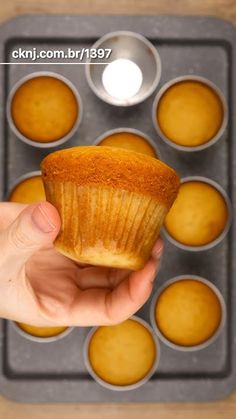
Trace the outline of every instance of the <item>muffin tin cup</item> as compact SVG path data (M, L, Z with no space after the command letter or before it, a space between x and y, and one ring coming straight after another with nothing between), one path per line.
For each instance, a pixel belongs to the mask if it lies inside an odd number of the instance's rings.
M147 75L144 71L142 72L143 78L143 82L138 92L133 96L127 99L119 100L109 95L106 91L101 81L102 76L103 66L94 66L90 65L90 59L87 63L85 70L87 81L91 89L95 94L98 97L105 102L112 105L124 107L131 106L141 103L150 96L155 90L160 80L161 74L161 60L158 52L152 43L146 38L140 34L130 31L117 31L108 33L96 41L94 45L90 48L94 49L105 48L110 48L116 59L129 57L128 58L132 61L137 64L137 58L141 64L139 66L142 71L142 66L145 62L145 68L150 68L152 63L155 62L156 68L155 73L152 80L148 80ZM130 46L129 50L126 46L122 51L117 48L117 43L122 37L126 37ZM93 67L93 71L97 72L91 76L91 67ZM146 49L148 52L147 56L143 56ZM111 63L110 59L108 62L104 62L104 65ZM146 87L143 91L142 85L146 85ZM150 63L146 63L148 59Z
M222 294L216 286L208 280L202 277L195 275L190 274L188 275L180 275L173 278L165 282L155 293L151 302L150 309L150 320L154 331L162 342L171 348L175 350L186 352L191 352L201 350L206 348L213 343L214 343L221 333L226 323L226 305ZM187 279L191 279L199 281L211 288L218 298L220 303L221 307L222 314L220 323L217 329L214 334L208 339L202 343L197 345L191 346L185 346L176 344L165 337L158 327L155 317L155 310L157 301L160 296L165 289L172 284L179 281Z
M46 343L55 342L62 339L67 337L72 331L75 328L70 326L65 329L65 330L54 336L46 337L41 337L32 335L28 333L22 329L20 327L15 321L10 321L15 331L21 336L27 339L28 340L38 343Z
M120 386L118 385L108 383L98 376L91 366L89 358L89 347L90 341L92 337L95 332L99 327L93 327L88 334L85 340L83 350L84 363L89 373L96 382L102 386L110 390L121 391L135 390L136 389L148 382L151 377L156 371L158 367L160 358L160 345L156 335L150 325L145 321L141 318L134 315L130 319L138 322L146 328L151 334L153 338L155 345L156 351L156 355L155 360L151 369L147 374L147 375L137 382L129 385Z
M226 236L230 228L232 221L232 207L231 202L227 194L223 188L217 183L211 179L201 176L189 176L181 179L180 184L187 183L187 182L196 181L203 182L212 186L221 194L225 201L227 207L228 213L228 219L224 229L218 237L212 241L204 245L198 246L185 245L178 241L173 238L167 230L165 226L163 226L161 231L166 238L170 242L177 247L183 250L194 252L203 251L208 250L213 248L221 242Z
M226 133L226 129L228 122L228 108L227 103L223 94L219 88L212 82L210 80L200 76L190 75L185 75L183 76L177 77L167 82L158 92L154 100L152 110L152 116L153 124L159 137L168 145L177 150L183 152L190 152L201 151L206 149L214 144L221 139L225 137ZM179 145L175 143L165 136L160 127L157 119L156 112L159 103L162 97L167 90L172 86L178 83L184 81L197 81L202 83L210 87L217 95L221 101L223 109L223 118L221 126L215 136L205 143L200 145L191 147Z
M39 170L37 171L32 171L28 172L16 179L9 189L9 190L6 195L4 200L7 201L9 201L11 195L16 187L22 182L30 178L38 176L41 176L41 171ZM45 199L46 201L46 198Z
M104 133L98 136L94 142L93 145L99 145L99 143L109 136L112 136L113 134L124 133L128 133L136 135L146 140L149 145L153 148L156 153L157 158L161 160L161 156L160 152L155 143L151 138L151 137L141 131L137 129L131 128L122 127L120 128L112 129L104 132Z
M34 147L43 149L48 148L52 148L57 147L63 144L73 137L77 130L81 122L83 114L83 107L81 97L78 91L71 81L65 77L57 73L48 71L41 71L32 73L20 79L12 88L9 94L6 105L6 114L9 126L11 130L16 136L19 139L25 143ZM40 76L47 76L55 78L62 81L70 88L74 95L76 99L79 111L77 117L73 127L66 135L61 138L57 140L43 143L32 140L21 133L16 126L13 120L11 112L11 106L12 100L15 94L19 87L27 81Z

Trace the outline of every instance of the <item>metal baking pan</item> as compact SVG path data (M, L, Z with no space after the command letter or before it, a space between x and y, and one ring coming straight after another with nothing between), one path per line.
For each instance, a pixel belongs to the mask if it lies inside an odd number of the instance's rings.
M84 65L1 65L0 145L1 172L0 183L2 198L17 178L25 173L39 168L39 163L48 151L29 146L16 139L9 129L5 114L6 98L11 88L18 79L34 71L45 70L58 72L71 80L79 90L84 106L83 120L77 135L65 145L90 144L104 131L122 126L140 129L151 137L156 142L164 160L177 169L181 176L201 175L213 179L225 188L236 208L236 150L235 146L236 130L236 29L228 23L212 18L181 17L73 16L28 16L15 19L0 27L0 62L11 61L11 49L18 47L31 47L64 48L71 46L78 48L91 46L99 37L108 32L118 30L130 30L144 34L158 49L162 62L162 77L158 88L174 77L187 74L196 74L212 80L224 93L229 105L229 122L227 139L221 141L203 152L188 154L175 151L158 138L151 121L151 111L154 95L140 105L125 109L115 108L99 100L90 89L85 78ZM166 242L166 249L161 269L155 284L155 288L171 277L187 273L199 275L212 281L222 292L227 306L227 326L216 342L204 350L193 353L179 352L162 345L161 361L157 372L144 387L128 392L115 392L101 387L87 374L82 357L82 346L88 332L88 328L75 328L66 338L54 343L40 344L28 341L16 333L10 322L1 321L0 370L0 392L6 396L19 401L33 402L128 402L187 401L203 401L224 398L236 388L236 231L234 225L226 239L213 249L198 253L189 253ZM137 313L148 321L150 301Z

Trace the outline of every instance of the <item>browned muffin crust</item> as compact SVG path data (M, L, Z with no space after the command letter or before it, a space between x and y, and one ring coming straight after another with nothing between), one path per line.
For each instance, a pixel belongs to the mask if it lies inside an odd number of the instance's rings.
M72 182L79 186L84 185L97 185L107 187L117 188L145 194L158 199L169 209L177 195L179 184L179 178L175 171L161 161L146 155L123 149L119 149L114 147L81 146L57 151L48 155L41 163L42 176L45 183L48 181L59 182Z

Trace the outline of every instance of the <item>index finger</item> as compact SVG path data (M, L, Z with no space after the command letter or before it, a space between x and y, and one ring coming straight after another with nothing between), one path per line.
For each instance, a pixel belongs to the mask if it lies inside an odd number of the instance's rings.
M162 241L159 239L155 248L160 247L158 252L154 250L151 257L146 264L143 269L132 273L115 288L111 290L95 288L79 291L75 299L72 307L70 311L70 315L67 321L69 325L85 326L106 325L116 324L121 322L133 315L147 300L151 293L155 276L159 266L161 253L163 246Z

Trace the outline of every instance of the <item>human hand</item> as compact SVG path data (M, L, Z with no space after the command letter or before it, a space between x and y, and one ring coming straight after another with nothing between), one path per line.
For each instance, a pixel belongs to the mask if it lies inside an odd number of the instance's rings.
M81 265L69 259L61 254L53 247L53 243L60 229L60 219L56 209L49 202L42 202L28 206L11 203L0 203L0 247L1 251L0 268L0 317L38 326L84 326L116 324L128 318L144 304L150 295L164 245L159 238L154 248L151 257L142 270L135 272L119 269Z

